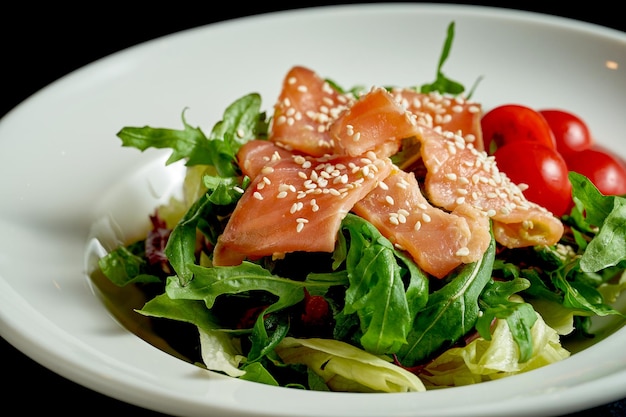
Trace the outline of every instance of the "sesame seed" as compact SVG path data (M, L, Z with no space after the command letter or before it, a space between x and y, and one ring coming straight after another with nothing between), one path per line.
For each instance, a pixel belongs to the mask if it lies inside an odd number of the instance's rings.
M398 243L394 243L394 247L395 247L400 250L405 250L405 249L402 245Z
M406 217L410 215L410 214L406 209L402 209L402 208L398 210L398 214Z
M256 190L253 194L253 197L258 200L263 200L263 196L257 191Z
M466 256L470 254L470 250L466 247L462 247L456 251L456 256Z

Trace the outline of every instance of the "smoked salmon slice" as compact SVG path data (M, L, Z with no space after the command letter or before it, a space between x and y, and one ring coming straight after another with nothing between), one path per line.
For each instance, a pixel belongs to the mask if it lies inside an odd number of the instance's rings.
M400 148L402 139L413 137L419 133L414 115L403 108L385 88L378 87L359 97L357 101L344 111L330 126L330 133L333 140L335 153L355 156L371 151L382 157L393 156Z
M332 152L334 147L332 139L328 131L329 125L352 103L352 96L345 94L341 94L315 72L302 66L295 66L285 76L280 94L276 103L268 136L273 141L287 149L301 152L308 155L319 157Z
M467 143L472 143L477 150L484 150L484 145L481 124L481 118L483 114L482 104L468 100L461 96L451 97L445 96L437 92L422 93L410 88L395 88L390 91L395 100L402 104L405 109L415 115L421 123L434 128L440 127L442 131L449 131L463 137Z
M462 263L469 263L479 260L486 250L491 239L489 231L489 218L479 211L467 205L458 206L456 210L449 213L431 205L422 194L414 174L395 168L389 176L374 190L356 204L353 211L374 225L386 237L399 248L407 251L424 271L438 278L442 278Z
M255 141L251 146L240 148L247 154L240 154L241 165L246 166L248 156L258 157L260 153L254 150L253 146L262 146L263 155L270 156L269 162L258 170L233 211L224 231L217 241L212 262L216 265L237 265L246 258L255 259L266 256L280 257L287 253L296 251L319 252L333 252L341 221L357 202L377 186L380 181L388 176L393 166L389 158L379 158L373 153L353 157L344 155L323 157L315 157L296 154L271 158L271 155L281 155L281 148L275 145L273 150L261 141Z
M253 179L260 173L265 166L286 157L291 157L293 153L285 149L278 146L274 143L270 141L262 140L250 140L241 146L237 154L238 164L243 174Z
M545 208L526 199L521 189L499 170L494 158L483 151L479 151L461 137L450 132L442 132L439 128L433 129L422 126L420 139L422 158L427 171L425 179L425 188L428 199L433 204L447 210L452 211L463 205L469 205L480 210L493 220L493 230L496 241L504 246L511 248L539 245L552 245L559 241L564 231L564 227L561 221Z

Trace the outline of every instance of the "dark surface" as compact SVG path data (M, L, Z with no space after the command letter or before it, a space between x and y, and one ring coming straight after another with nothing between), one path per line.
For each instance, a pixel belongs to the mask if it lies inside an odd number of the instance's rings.
M30 2L15 4L3 14L0 20L0 32L2 41L0 65L1 70L0 118L29 96L57 79L100 58L139 43L171 33L217 21L283 9L264 2L244 6L242 2L219 2L220 11L209 8L206 1L199 9L197 3L180 1L157 6L155 2L143 10L126 4L119 6L109 3L83 6L79 3L72 8L55 5L36 6ZM45 409L47 413L59 412L67 416L82 415L97 411L102 415L147 416L154 417L164 415L127 404L97 393L72 382L39 365L7 343L4 339L0 339L0 359L3 365L2 377L3 381L2 397L6 406L12 405L13 412L25 415ZM617 9L617 4L606 1L594 2L592 8L589 3L581 2L574 6L573 2L535 6L529 2L507 2L507 7L557 15L598 24L626 32L626 21ZM570 415L570 417L588 415L617 417L626 415L626 399ZM335 3L331 2L305 3L301 7ZM490 2L456 2L457 3L490 5Z

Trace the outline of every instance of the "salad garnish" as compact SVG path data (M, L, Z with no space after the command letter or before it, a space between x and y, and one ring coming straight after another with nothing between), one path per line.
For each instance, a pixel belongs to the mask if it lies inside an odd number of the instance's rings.
M434 82L410 87L342 88L336 81L324 79L308 68L295 66L287 74L272 113L265 113L259 93L249 93L230 104L208 135L187 123L183 110L182 129L124 126L117 135L125 147L172 150L166 165L183 161L187 168L182 197L173 197L150 214L150 229L143 240L123 243L99 259L100 270L115 286L139 288L148 300L135 311L154 320L165 320L198 330L190 361L208 370L259 383L300 389L363 392L403 392L464 385L505 377L560 361L571 354L563 345L568 339L592 337L592 317L613 315L624 319L624 314L611 306L626 286L626 197L603 195L585 176L570 172L573 203L570 213L559 217L524 196L523 189L506 176L484 149L480 127L481 105L462 95L465 86L446 77L442 71L454 38L454 22L450 23Z

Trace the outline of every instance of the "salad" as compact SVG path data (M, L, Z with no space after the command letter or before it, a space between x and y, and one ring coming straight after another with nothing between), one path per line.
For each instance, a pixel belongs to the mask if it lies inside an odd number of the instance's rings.
M549 211L540 199L526 197L533 186L502 171L496 153L510 145L510 135L487 133L482 107L463 86L442 73L454 36L454 22L450 24L434 82L410 87L345 88L300 65L289 69L271 114L264 111L260 95L253 92L232 102L209 134L188 124L182 114L183 129L126 126L117 133L123 145L144 151L149 148L171 149L168 165L182 160L187 168L182 197L173 197L150 215L151 228L143 239L118 245L99 259L100 272L117 287L138 289L148 300L135 312L150 319L156 328L167 322L167 342L180 347L181 356L203 368L237 378L284 387L313 390L363 392L406 392L473 384L529 371L567 358L572 353L563 346L568 339L590 338L592 317L624 314L610 306L624 289L626 260L626 197L601 193L589 176L567 171L567 209Z

